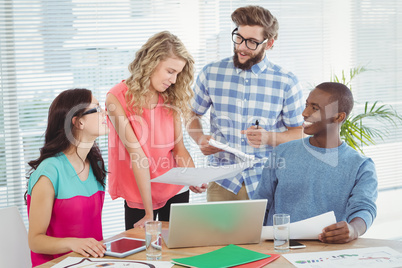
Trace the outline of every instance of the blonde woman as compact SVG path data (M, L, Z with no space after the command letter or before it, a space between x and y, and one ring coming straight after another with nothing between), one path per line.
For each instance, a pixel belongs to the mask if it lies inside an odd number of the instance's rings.
M165 31L154 35L137 51L134 61L129 65L130 77L116 85L108 92L106 103L109 118L108 123L110 128L109 141L109 192L113 200L121 196L125 201L125 221L126 229L137 227L143 227L145 222L157 218L164 221L169 221L170 206L173 203L189 202L189 190L183 186L155 183L150 184L151 179L158 177L174 167L194 167L193 160L184 146L181 123L181 114L186 120L190 114L190 100L193 95L191 85L193 81L194 61L181 41L174 35ZM199 187L189 187L193 191L199 193L205 191L206 185Z

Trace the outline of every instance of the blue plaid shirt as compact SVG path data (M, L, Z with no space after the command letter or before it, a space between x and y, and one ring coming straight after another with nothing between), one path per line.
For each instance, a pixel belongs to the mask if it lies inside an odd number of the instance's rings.
M259 120L259 126L270 132L281 132L286 131L288 127L296 127L301 125L303 121L302 112L304 107L302 88L296 76L268 60L266 56L263 60L249 70L245 71L235 67L232 58L227 58L217 62L210 63L203 68L198 77L194 88L195 96L192 103L193 110L196 114L204 115L210 107L210 128L212 137L218 141L240 150L247 154L251 154L258 158L269 157L273 147L267 145L262 148L255 148L249 145L246 136L241 134L241 130L245 130ZM263 161L243 171L231 179L227 179L216 181L219 185L236 194L240 189L244 180L249 197L252 197L260 179L263 166ZM233 154L223 151L210 156L208 160L211 165L224 165L238 163L239 161Z

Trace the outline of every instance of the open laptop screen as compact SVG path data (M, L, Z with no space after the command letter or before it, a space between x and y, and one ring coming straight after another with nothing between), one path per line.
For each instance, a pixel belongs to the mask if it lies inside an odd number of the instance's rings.
M188 203L172 204L170 216L169 231L162 234L166 244L169 248L187 247L221 245L259 243L261 238L261 233L267 202L267 200L252 200L230 201L199 203Z

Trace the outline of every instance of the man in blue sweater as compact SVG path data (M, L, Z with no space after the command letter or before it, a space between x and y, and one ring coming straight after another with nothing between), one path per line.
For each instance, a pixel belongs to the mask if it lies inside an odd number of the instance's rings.
M303 114L305 122L303 123L304 133L311 136L306 138L285 143L276 147L271 157L264 167L261 180L252 199L268 199L265 225L272 225L273 216L276 212L289 214L292 222L298 221L330 211L334 211L338 223L325 227L318 238L321 242L332 243L345 243L356 239L368 229L376 216L377 180L375 168L373 161L359 153L342 141L340 137L340 127L353 109L353 97L350 89L343 84L329 82L318 85L309 95Z

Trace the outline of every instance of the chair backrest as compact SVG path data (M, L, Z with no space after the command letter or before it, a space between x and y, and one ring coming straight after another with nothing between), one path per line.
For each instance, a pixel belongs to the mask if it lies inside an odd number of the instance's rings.
M9 207L0 209L0 267L32 267L29 247L28 242L28 238L27 231L17 207Z

